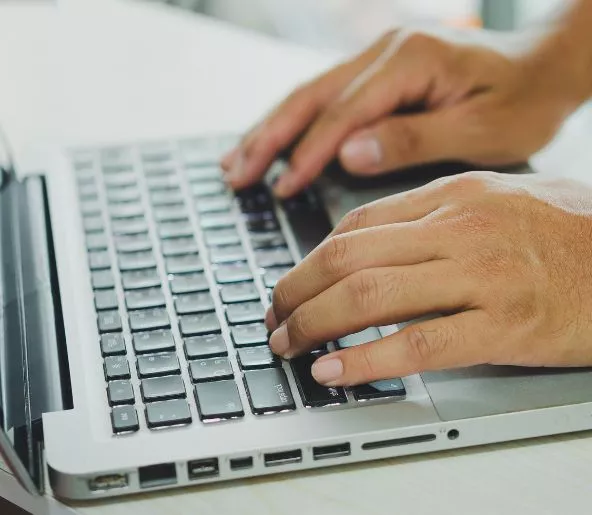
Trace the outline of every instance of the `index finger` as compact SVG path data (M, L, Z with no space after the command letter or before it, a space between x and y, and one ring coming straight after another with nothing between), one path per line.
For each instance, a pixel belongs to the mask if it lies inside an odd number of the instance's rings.
M223 158L222 165L228 172L227 179L231 186L237 189L244 188L257 181L265 172L279 153L287 148L312 123L324 106L343 90L346 86L380 54L389 41L388 34L357 57L334 68L309 84L299 87L283 102L270 113L264 120L248 133L239 145Z

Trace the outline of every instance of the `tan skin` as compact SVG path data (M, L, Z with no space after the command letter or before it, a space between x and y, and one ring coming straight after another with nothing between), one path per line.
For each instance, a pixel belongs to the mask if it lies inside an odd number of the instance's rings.
M374 202L347 215L328 238L277 284L266 323L273 332L270 342L273 351L287 358L312 349L322 343L368 327L405 321L426 314L441 313L445 316L413 324L387 338L325 356L312 366L316 380L327 385L348 385L431 370L485 363L536 366L592 366L592 189L574 182L482 172L473 172L436 181L422 188ZM411 35L377 72L345 96L342 92L389 47L390 34L363 54L296 91L223 160L231 184L239 189L258 179L279 152L299 137L288 172L275 187L277 196L290 196L311 182L336 155L351 174L372 175L403 166L445 159L463 159L489 166L524 160L550 140L566 116L592 93L592 61L587 24L592 18L592 3L584 0L576 5L544 42L529 54L511 58L484 48L454 45L425 35ZM426 109L415 115L392 115L398 108L421 102Z

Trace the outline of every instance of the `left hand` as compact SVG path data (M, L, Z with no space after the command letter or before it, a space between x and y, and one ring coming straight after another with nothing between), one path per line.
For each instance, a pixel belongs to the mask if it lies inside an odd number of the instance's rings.
M529 366L592 366L592 189L575 182L529 176L511 176L485 172L474 172L437 180L424 187L371 203L348 214L329 237L278 283L273 293L273 304L265 322L274 332L269 341L273 351L287 358L306 352L321 344L369 327L403 322L426 314L443 313L442 317L412 324L391 336L357 347L332 353L314 362L313 373L318 382L328 385L351 385L426 371L488 363Z

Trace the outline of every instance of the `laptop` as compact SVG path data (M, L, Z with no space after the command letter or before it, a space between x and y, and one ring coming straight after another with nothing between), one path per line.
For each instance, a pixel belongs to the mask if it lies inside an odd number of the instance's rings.
M4 462L30 492L48 491L65 500L88 500L351 463L592 429L592 373L588 370L545 370L483 366L395 378L350 388L326 388L314 382L309 369L318 357L339 348L362 344L398 330L405 324L369 329L328 343L312 353L286 362L271 354L263 318L275 283L323 239L337 220L354 205L418 185L419 176L362 185L331 173L316 187L282 203L273 198L266 182L234 194L225 187L217 161L238 139L224 135L71 149L52 153L41 173L5 173L0 196L0 230L2 318L0 337L0 447ZM271 174L281 172L282 162L277 162Z

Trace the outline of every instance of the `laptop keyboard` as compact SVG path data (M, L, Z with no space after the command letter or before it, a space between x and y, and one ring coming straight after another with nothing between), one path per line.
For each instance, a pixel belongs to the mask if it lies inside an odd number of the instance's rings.
M286 219L294 235L303 223L303 202L319 202L308 193L290 205L278 206L263 183L235 195L225 187L217 162L222 152L235 141L228 138L209 138L151 145L82 150L73 154L99 337L112 429L116 435L140 430L140 416L151 430L193 423L191 404L202 423L244 418L246 409L257 415L297 410L296 395L307 409L356 404L368 400L405 398L405 388L399 378L348 389L323 387L313 380L309 369L317 358L336 347L345 348L381 337L373 327L286 364L271 352L263 319L273 286L294 265L294 256L286 240ZM307 241L302 246L306 252L319 241ZM242 405L241 390L247 395L248 406Z

